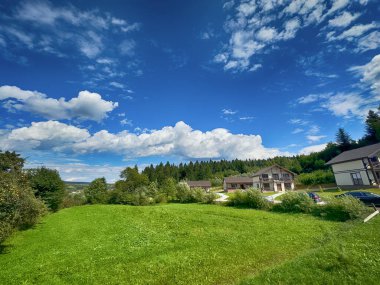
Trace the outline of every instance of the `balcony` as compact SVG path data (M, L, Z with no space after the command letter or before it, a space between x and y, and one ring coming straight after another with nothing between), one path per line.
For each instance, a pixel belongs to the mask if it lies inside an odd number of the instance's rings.
M265 178L261 177L259 178L260 182L289 182L293 181L292 177L287 177L271 178Z

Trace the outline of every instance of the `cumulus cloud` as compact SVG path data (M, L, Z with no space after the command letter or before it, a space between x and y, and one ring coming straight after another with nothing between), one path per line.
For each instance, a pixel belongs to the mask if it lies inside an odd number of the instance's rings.
M26 143L30 149L51 149L55 151L71 151L82 154L100 152L121 154L129 158L156 156L173 156L188 159L201 159L205 158L220 159L232 159L265 158L289 154L280 151L275 148L267 148L263 146L261 136L257 135L233 134L226 129L219 128L204 132L192 129L189 125L181 121L172 126L166 126L159 130L154 130L138 134L125 131L117 133L111 133L106 130L102 130L91 135L84 129L53 121L34 123L31 126L7 131L0 139L0 148L20 150Z
M106 117L108 112L110 112L118 106L118 102L106 101L102 99L101 95L87 91L80 91L77 98L75 97L67 101L63 98L56 99L47 97L47 95L37 91L22 90L18 87L5 85L0 87L0 101L6 100L6 106L8 110L15 111L19 110L29 112L48 119L72 119L76 118L82 120L89 120L100 121Z

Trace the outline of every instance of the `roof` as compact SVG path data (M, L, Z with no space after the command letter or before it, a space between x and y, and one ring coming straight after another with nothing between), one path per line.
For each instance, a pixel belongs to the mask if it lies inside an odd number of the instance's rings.
M211 187L211 182L207 180L204 180L200 181L187 181L187 183L189 186L190 187Z
M253 179L250 177L245 177L242 176L238 177L228 177L224 178L224 181L227 183L252 183L253 185Z
M380 151L380 143L376 143L378 144L375 144L359 148L343 152L326 163L328 165L329 165L350 161L356 160L369 157L379 151Z
M260 176L260 175L268 172L271 168L276 167L277 167L285 171L294 175L297 175L291 171L276 164L273 165L269 166L270 167L263 168L258 171L251 176L253 177Z

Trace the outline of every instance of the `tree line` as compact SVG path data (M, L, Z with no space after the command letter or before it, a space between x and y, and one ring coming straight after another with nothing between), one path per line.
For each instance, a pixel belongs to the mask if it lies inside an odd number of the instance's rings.
M224 177L236 175L249 175L254 173L260 169L275 164L277 164L297 174L309 174L304 181L309 184L315 182L322 182L329 183L334 182L334 178L330 169L325 163L342 152L364 146L380 142L380 105L377 111L370 110L365 121L365 131L364 136L355 142L343 128L339 128L336 134L336 141L328 143L324 150L306 155L296 155L292 157L276 157L269 159L241 160L237 159L229 161L225 160L215 161L191 161L187 163L181 163L177 165L168 162L146 167L142 172L148 177L149 181L154 181L161 185L168 177L172 178L176 181L189 180L210 180L214 186L221 185ZM312 179L310 173L315 173L318 178ZM298 177L301 179L307 176L303 175Z

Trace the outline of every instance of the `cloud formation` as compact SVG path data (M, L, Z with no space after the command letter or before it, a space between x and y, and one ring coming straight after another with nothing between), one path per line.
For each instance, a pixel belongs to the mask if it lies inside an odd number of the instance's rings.
M2 105L12 112L19 111L31 112L30 113L49 119L68 119L91 120L99 122L103 119L107 117L107 113L110 112L118 106L118 102L107 101L103 100L100 94L88 92L87 90L79 92L78 97L75 97L67 101L65 98L56 99L47 97L47 95L37 91L22 90L18 87L5 85L6 86L0 86L0 101L4 101L6 102Z
M295 38L298 31L310 26L320 26L322 31L321 34L326 36L329 41L342 40L351 41L355 38L360 37L370 30L378 27L377 23L361 24L350 27L349 26L359 18L360 13L350 13L351 6L358 5L367 5L366 1L360 1L360 3L350 4L349 0L330 1L314 0L292 0L270 1L243 0L239 1L231 1L224 4L225 9L234 14L229 14L223 28L230 37L228 43L224 43L222 50L213 58L215 62L223 65L224 69L234 72L249 71L257 70L258 64L254 59L256 55L266 53L274 48L282 42ZM335 29L341 29L349 27L338 35L336 35Z
M237 159L258 159L290 154L282 152L275 148L267 148L263 146L261 136L257 135L233 134L226 129L219 128L204 132L192 129L189 125L181 121L172 126L167 126L160 129L138 134L125 131L117 133L111 133L104 129L91 135L87 130L55 121L33 123L28 127L21 128L5 131L0 141L0 149L24 150L26 145L31 150L37 150L71 152L81 154L102 152L119 154L129 158L156 156L170 156L185 159Z

